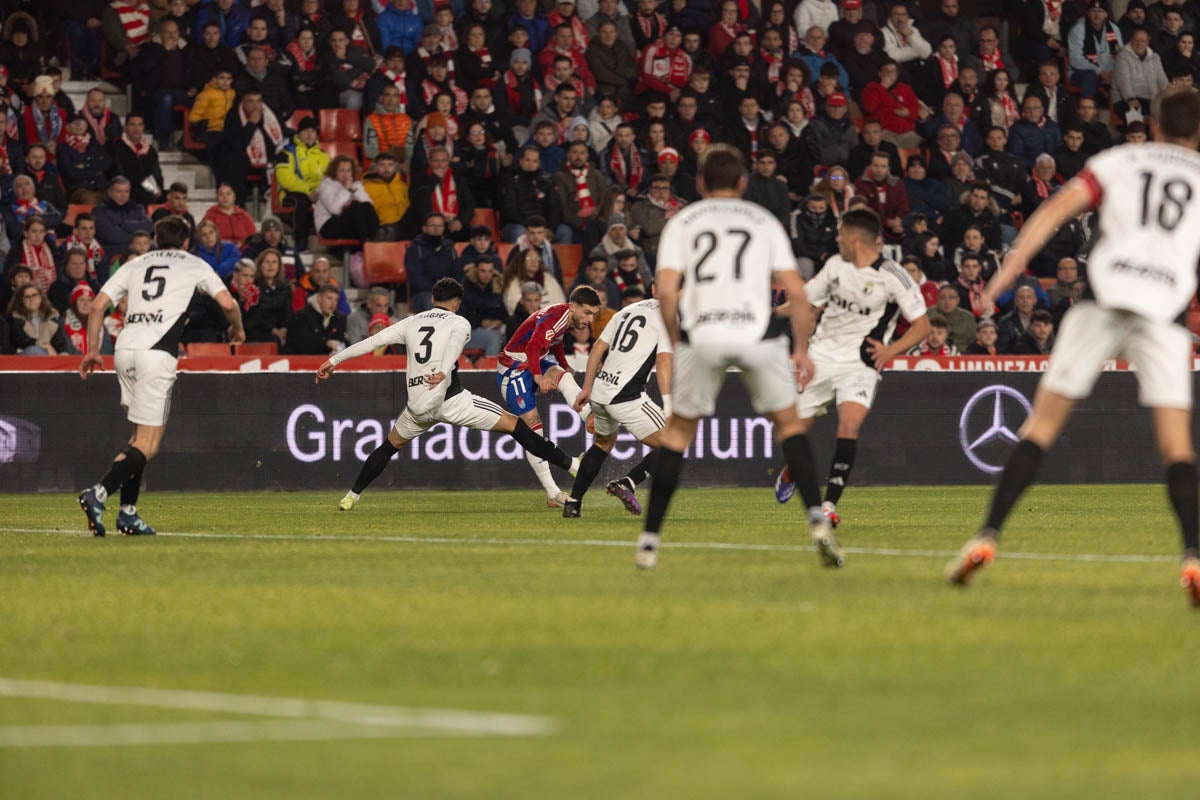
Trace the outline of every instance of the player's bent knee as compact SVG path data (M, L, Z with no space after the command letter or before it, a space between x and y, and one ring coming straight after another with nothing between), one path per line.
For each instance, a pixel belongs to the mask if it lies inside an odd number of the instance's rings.
M606 452L611 453L615 445L617 438L617 434L614 433L608 436L601 436L597 435L594 441L594 444Z
M505 433L511 433L515 431L518 419L516 416L509 413L503 413L491 431Z

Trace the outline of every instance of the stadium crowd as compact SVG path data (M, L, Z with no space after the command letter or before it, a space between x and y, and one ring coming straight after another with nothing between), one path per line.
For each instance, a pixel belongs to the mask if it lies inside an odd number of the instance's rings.
M1149 99L1168 82L1192 86L1200 61L1195 46L1195 1L1081 0L891 2L887 0L635 0L390 0L114 0L5 0L0 47L0 109L8 122L0 143L1 354L81 353L92 297L121 262L152 247L153 220L179 215L193 228L192 248L222 276L242 307L249 342L272 343L287 353L325 354L364 338L403 314L430 308L432 284L446 275L464 282L474 355L494 355L527 314L587 283L608 305L591 330L594 337L620 306L645 296L654 273L658 241L666 221L696 197L697 159L716 142L738 146L751 172L747 195L786 224L802 273L810 278L836 250L837 219L845 210L865 204L884 220L887 250L921 287L934 326L920 354L1048 353L1060 318L1084 290L1090 214L1060 231L996 308L982 305L982 290L1026 216L1080 170L1086 157L1122 141L1145 141ZM364 289L361 248L366 241L407 242L404 282L375 285L353 309L317 236L331 242L353 283ZM182 147L202 156L218 185L216 204L198 221L189 213L187 185L165 185L158 153ZM56 62L78 80L101 76L128 88L132 110L118 119L98 88L75 108ZM224 341L225 317L211 300L198 295L189 312L184 344ZM244 208L253 185L265 186L276 212L257 221ZM108 348L122 327L122 307L107 315ZM565 243L583 254L573 274L559 256ZM586 331L571 356L586 359Z

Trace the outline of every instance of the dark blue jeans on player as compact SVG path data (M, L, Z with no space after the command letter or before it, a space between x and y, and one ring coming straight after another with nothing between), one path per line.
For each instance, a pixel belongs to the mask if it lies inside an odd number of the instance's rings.
M175 106L186 106L190 108L193 103L193 98L189 97L185 89L173 89L161 88L152 93L154 134L160 150L170 143L173 130L173 110Z

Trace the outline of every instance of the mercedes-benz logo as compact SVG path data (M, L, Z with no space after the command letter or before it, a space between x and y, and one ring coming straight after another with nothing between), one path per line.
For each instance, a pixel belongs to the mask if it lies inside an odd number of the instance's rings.
M1032 410L1032 406L1026 397L1017 390L1005 385L992 385L979 390L964 405L959 422L959 441L963 452L971 463L981 471L995 475L1003 470L1003 463L999 458L1007 451L1007 447L1019 441L1017 432ZM1018 406L1022 413L1019 420L1015 418Z

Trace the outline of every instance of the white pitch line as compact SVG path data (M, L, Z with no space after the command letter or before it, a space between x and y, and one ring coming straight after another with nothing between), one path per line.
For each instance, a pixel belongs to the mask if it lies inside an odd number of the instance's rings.
M128 723L105 725L62 725L0 726L0 748L69 747L106 747L280 741L319 741L396 738L426 736L466 736L470 733L440 730L409 729L337 723L319 720L271 720L267 721L221 721L178 723Z
M385 542L392 543L473 546L594 547L632 548L633 540L512 538L456 538L452 537L332 535L239 534L200 532L160 532L158 536L199 539L327 542ZM1022 560L1103 563L1174 563L1179 561L1177 556L1144 554L1085 554L1010 552L1001 549L996 557ZM815 548L809 545L722 542L708 541L693 542L665 541L660 547L668 549L762 552L814 552ZM881 547L843 547L842 551L849 554L900 557L950 558L958 554L958 550L916 549ZM71 529L0 527L0 533L61 534L91 538L87 532Z
M0 696L56 700L70 702L109 705L124 705L281 718L377 728L383 730L399 728L464 735L532 736L549 734L557 730L557 723L550 718L534 716L433 708L417 708L344 702L143 687L102 686L0 678Z

